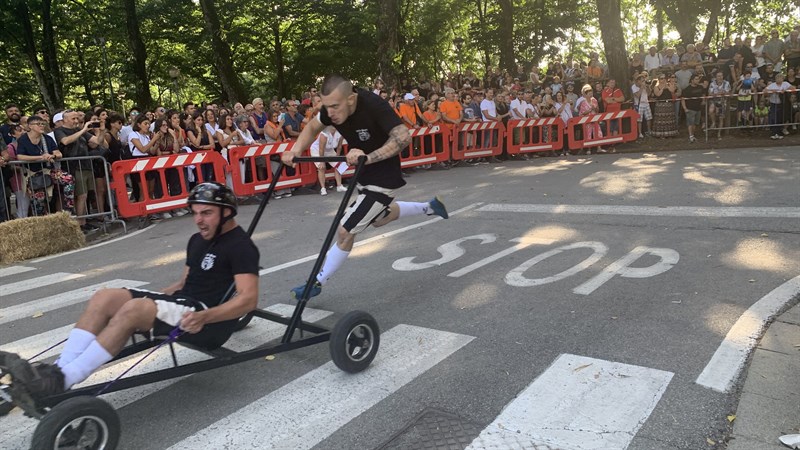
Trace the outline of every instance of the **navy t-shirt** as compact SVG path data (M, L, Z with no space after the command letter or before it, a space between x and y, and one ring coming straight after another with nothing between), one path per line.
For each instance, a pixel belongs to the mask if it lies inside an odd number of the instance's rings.
M357 99L355 112L351 115L340 125L333 124L324 105L320 111L319 120L325 125L333 125L346 140L350 148L357 148L368 154L384 146L388 139L390 131L397 126L403 126L401 120L389 103L374 93L360 89L356 89ZM358 182L363 185L373 185L388 189L396 189L405 185L401 170L400 158L399 153L393 157L379 162L364 166Z
M197 233L192 236L188 242L186 264L189 268L189 273L182 289L173 294L177 296L183 295L203 302L208 308L218 305L226 291L234 281L234 274L259 274L259 251L248 235L240 226L233 229L220 235L216 240L206 241Z
M54 151L58 149L58 147L54 140L49 135L43 135L41 136L38 144L33 144L30 139L27 133L20 136L17 142L17 155L36 156L40 156L45 153L53 154ZM29 162L29 170L36 172L40 171L42 168L42 163L38 162Z

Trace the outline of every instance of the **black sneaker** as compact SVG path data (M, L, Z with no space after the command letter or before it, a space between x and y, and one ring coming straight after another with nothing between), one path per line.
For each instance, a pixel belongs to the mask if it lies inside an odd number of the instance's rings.
M0 352L0 366L3 372L11 375L12 383L18 384L24 387L28 394L35 399L40 399L45 397L59 394L65 392L64 380L64 376L59 367L55 365L39 363L31 364L26 360L13 353L5 352Z

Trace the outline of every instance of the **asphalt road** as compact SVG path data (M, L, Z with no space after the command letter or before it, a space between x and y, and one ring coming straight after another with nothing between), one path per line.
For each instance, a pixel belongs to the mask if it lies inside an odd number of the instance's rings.
M122 448L143 449L215 447L276 448L436 448L428 424L447 417L439 432L461 449L493 424L522 437L534 426L537 448L699 449L717 447L729 431L728 414L735 410L738 386L723 394L695 383L735 322L758 300L800 272L800 147L554 158L412 173L397 199L424 201L438 193L454 215L447 221L415 216L365 233L345 266L308 306L332 313L319 321L327 326L350 310L370 311L387 335L373 368L345 379L319 371L329 367L328 345L319 345L190 377L119 403L123 429ZM141 281L148 290L167 286L181 271L186 241L194 229L190 216L168 220L127 238L61 257L19 264L37 269L0 278L0 347L5 348L75 323L83 303L37 312L37 303L86 286L121 280ZM312 263L297 261L318 252L341 194L305 195L271 202L254 235L266 273L261 278L261 307L291 303L287 291L307 278ZM0 448L20 448L36 423L15 413L0 420ZM39 288L24 281L62 272L83 276ZM242 205L238 221L247 226L257 206ZM515 407L521 407L523 419L511 417ZM3 321L13 311L27 315ZM340 398L330 393L345 386Z

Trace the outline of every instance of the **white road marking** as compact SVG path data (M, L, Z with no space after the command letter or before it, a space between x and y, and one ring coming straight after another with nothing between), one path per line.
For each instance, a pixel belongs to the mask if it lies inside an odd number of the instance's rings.
M437 217L418 223L372 237L355 243L353 247L359 247L389 237L409 231L418 229L423 226L443 220L442 217ZM259 275L262 276L311 261L313 261L319 256L315 254L275 266L263 269L259 271ZM474 203L449 213L449 216L453 216L480 206L483 203Z
M670 372L563 353L552 365L506 406L500 414L470 445L467 450L485 449L534 448L539 445L562 449L625 449L656 406L673 376Z
M382 334L380 348L371 366L363 372L356 374L343 373L331 362L324 365L244 407L171 447L171 449L217 448L304 449L313 447L344 425L422 374L474 339L470 336L406 325L399 325Z
M0 286L0 297L34 289L84 277L86 275L61 272L51 274L7 284Z
M33 267L19 266L11 266L4 268L0 269L0 278L27 272L30 271L37 269Z
M557 241L550 239L539 239L516 238L509 240L512 242L517 242L517 244L509 248L483 259L465 267L447 275L450 277L460 277L511 254L524 249L532 245L549 245Z
M254 318L248 327L232 336L225 347L235 351L247 350L281 337L285 330L285 326L274 322ZM30 439L38 421L25 417L18 408L3 418L4 433L0 435L1 448L29 448ZM121 408L171 385L189 376L171 379L138 387L103 395L103 399L107 401L116 409ZM91 377L79 386L107 382L114 379L138 361L145 353L140 353L124 360L107 366L94 373ZM169 350L165 348L154 353L125 376L130 376L172 367L173 363ZM174 348L179 363L184 364L209 359L208 355L177 345ZM328 311L305 308L303 320L309 322L316 322L332 314ZM265 309L286 316L290 316L295 307L291 305L277 304ZM12 343L7 345L19 347L18 343Z
M676 206L663 207L655 206L598 205L559 205L537 204L488 204L475 210L481 212L504 212L527 213L606 215L649 216L722 218L736 217L741 218L800 218L800 208L794 207L698 207Z
M436 251L442 256L435 260L423 262L414 262L415 257L409 257L401 258L393 262L392 268L399 271L413 271L431 268L450 262L464 255L467 251L459 245L464 242L474 240L478 241L481 245L495 242L498 237L494 234L481 234L460 238L446 243L439 246Z
M50 347L67 338L74 324L64 326L54 329L0 346L0 350L15 353L26 359L29 359L38 353ZM57 347L39 356L37 360L45 359L53 356L57 356L60 352L60 348Z
M145 232L154 228L156 225L150 225L147 227L124 235L120 237L88 246L78 249L56 254L43 257L31 260L30 263L37 263L53 259L59 257L81 252L86 250L93 249L124 240Z
M605 268L598 274L586 282L575 288L573 292L577 294L588 295L610 280L615 276L619 276L627 278L647 278L661 274L672 268L680 259L679 253L673 249L638 246L626 255ZM629 266L646 254L659 257L659 261L647 267L631 267Z
M511 286L524 287L531 287L550 283L558 281L580 272L586 269L601 259L607 253L608 249L606 245L600 242L590 241L579 242L563 246L540 254L526 261L517 267L508 272L505 277L505 282ZM535 279L530 279L524 276L525 272L535 265L544 260L568 250L588 248L594 252L584 260L572 267L552 276Z
M146 282L121 279L114 279L47 297L34 300L22 304L0 309L0 324L6 323L32 316L34 314L39 312L43 313L75 304L88 300L94 292L102 288L121 288L125 287L134 288L149 284Z
M731 328L709 362L696 380L697 384L718 392L725 393L729 392L742 371L751 351L755 348L768 322L790 301L800 293L800 275L774 289L746 310Z

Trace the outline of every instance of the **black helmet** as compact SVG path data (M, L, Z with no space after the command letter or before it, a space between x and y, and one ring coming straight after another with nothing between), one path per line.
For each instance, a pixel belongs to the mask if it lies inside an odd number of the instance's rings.
M194 187L189 194L187 200L187 205L198 204L207 204L230 208L233 214L229 217L235 216L238 209L236 197L232 191L225 185L215 182L203 182Z

